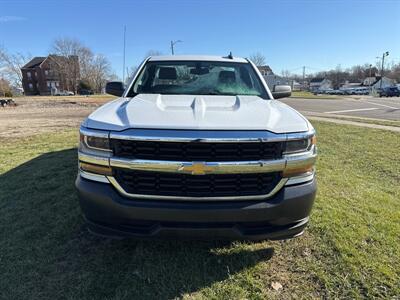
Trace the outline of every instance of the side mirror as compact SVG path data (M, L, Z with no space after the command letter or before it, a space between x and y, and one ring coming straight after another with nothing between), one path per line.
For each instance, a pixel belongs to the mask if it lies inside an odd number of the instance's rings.
M287 97L290 97L291 95L291 87L288 85L275 85L273 89L272 94L275 100L276 99Z
M120 97L122 96L125 90L124 84L122 82L116 81L112 81L114 82L107 82L106 85L106 93L109 94Z

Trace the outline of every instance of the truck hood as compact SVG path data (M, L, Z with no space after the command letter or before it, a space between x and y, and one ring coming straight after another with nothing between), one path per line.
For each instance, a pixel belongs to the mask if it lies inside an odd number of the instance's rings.
M102 106L92 113L83 124L87 128L120 131L131 128L152 129L222 130L266 130L277 133L298 132L309 130L309 122L299 113L290 107L276 100L266 100L256 96L225 96L203 95L175 95L141 94L131 98L119 98Z

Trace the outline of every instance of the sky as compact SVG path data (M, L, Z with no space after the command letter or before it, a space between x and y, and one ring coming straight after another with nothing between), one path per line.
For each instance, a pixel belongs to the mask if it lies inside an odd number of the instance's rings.
M170 40L183 40L175 46L175 54L189 54L226 55L232 50L233 55L247 57L256 52L262 53L275 73L280 74L283 69L293 73L302 74L302 66L306 66L306 74L338 67L346 68L358 64L371 63L375 65L383 52L389 51L388 62L400 63L400 0L390 1L352 1L282 1L196 0L145 1L99 0L95 1L83 0L0 0L0 44L11 52L29 53L33 56L46 56L51 49L51 45L57 37L66 37L77 38L96 53L104 54L111 62L113 71L122 78L123 52L123 32L126 25L126 66L137 66L149 50L156 50L170 55Z

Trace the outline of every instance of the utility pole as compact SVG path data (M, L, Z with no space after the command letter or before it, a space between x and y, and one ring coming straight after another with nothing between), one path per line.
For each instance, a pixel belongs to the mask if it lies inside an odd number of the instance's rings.
M382 58L381 76L380 86L380 90L382 88L382 84L384 72L384 61L385 57L389 55L389 51L387 51L383 53Z
M124 27L124 33L123 50L123 79L123 83L125 83L125 63L126 47L126 24Z
M184 42L180 40L173 41L171 40L170 44L171 50L171 54L174 55L174 48L175 44L179 43L180 42Z
M369 91L371 94L371 87L372 81L371 79L372 75L371 70L372 72L372 64L370 64L369 67Z
M302 86L303 84L303 89L305 89L305 68L307 67L303 66L303 79Z

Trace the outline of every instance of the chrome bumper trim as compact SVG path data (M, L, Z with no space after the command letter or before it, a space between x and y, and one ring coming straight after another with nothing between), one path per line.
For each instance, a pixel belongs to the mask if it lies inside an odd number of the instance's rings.
M285 185L285 186L289 186L292 185L305 183L313 180L315 175L315 171L313 171L311 172L301 176L292 177L288 178L288 180Z
M312 146L311 150L306 152L296 154L284 155L284 157L286 160L286 165L285 170L294 170L315 164L317 158L317 154L316 147Z
M175 196L155 195L131 194L126 192L117 181L113 176L107 176L109 181L116 189L122 196L129 198L152 199L162 200L185 201L219 201L242 200L259 200L269 198L276 194L286 183L288 179L286 178L282 178L270 193L261 195L239 196L234 196L212 197L195 197Z
M93 164L105 166L109 166L109 157L103 156L94 155L90 154L86 154L80 151L78 151L78 157L79 161Z
M80 176L86 179L99 182L106 183L110 183L107 177L103 175L96 174L87 172L82 170L79 170L79 172Z

